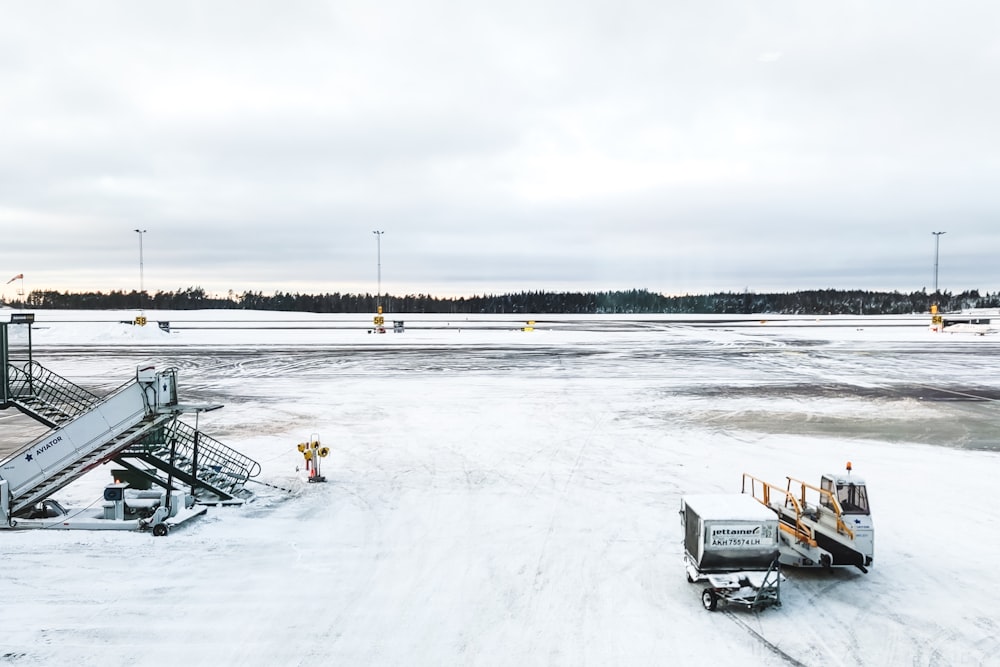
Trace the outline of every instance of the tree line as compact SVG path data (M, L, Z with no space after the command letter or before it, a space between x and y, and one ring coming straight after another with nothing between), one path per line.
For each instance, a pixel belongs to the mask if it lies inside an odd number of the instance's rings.
M249 291L238 294L231 291L225 296L210 295L200 287L143 293L136 290L103 292L64 292L34 289L24 299L11 301L6 305L24 309L120 310L137 309L166 310L231 309L336 313L374 313L380 303L386 313L490 314L742 314L765 313L802 315L855 314L869 315L927 313L935 302L942 311L1000 307L1000 292L981 294L976 289L956 294L950 292L928 293L924 290L909 293L827 289L776 293L724 292L696 295L669 296L642 289L596 292L564 292L526 291L508 294L445 298L422 294L400 296L344 293L308 294L277 292L272 295Z

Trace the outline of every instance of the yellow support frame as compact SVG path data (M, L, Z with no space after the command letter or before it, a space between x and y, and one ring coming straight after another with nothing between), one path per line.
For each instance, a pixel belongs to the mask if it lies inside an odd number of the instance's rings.
M786 508L790 506L795 510L796 519L794 527L782 521L778 523L779 528L792 536L796 541L807 544L811 547L818 547L812 528L801 521L801 517L803 513L802 504L788 491L777 486L744 472L742 492L747 494L747 482L750 481L750 494L757 500L770 509L773 509L770 499L772 489L784 498ZM758 484L760 492L760 497L758 497Z
M831 509L835 514L838 533L845 534L849 536L852 541L855 537L853 532L842 519L843 512L836 497L829 491L791 477L785 477L788 481L788 492L791 496L791 486L793 482L801 485L801 501L803 506L807 506L806 495L806 489L815 491L820 496L820 502L817 506L817 512L820 505L824 505L821 499L826 498L829 502L825 504L827 508Z

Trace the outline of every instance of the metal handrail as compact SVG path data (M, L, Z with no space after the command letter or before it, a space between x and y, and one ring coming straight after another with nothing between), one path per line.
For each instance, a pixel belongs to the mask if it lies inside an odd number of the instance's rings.
M27 399L35 399L64 415L69 420L89 410L103 399L33 361L25 364L23 368L10 365L10 399L23 403Z
M855 536L853 530L846 525L842 518L843 513L838 500L831 492L800 480L790 477L786 477L789 485L789 495L792 482L794 482L801 485L801 497L803 505L807 505L806 498L806 490L809 489L818 493L821 500L825 497L829 501L828 508L832 510L836 519L837 531L848 535L853 540ZM817 513L823 504L821 502L817 504Z
M773 509L770 500L771 489L777 491L779 495L783 495L786 507L790 506L794 509L796 518L794 529L779 521L779 528L792 534L798 541L806 543L813 547L817 546L814 531L812 527L802 522L803 508L797 499L788 491L778 486L765 481L747 473L743 473L743 481L742 492L746 493L747 480L750 480L751 491L750 495L767 507ZM761 497L757 497L757 482L761 487Z
M134 445L126 454L135 455L139 453L165 461L164 455L172 441L174 456L190 461L194 459L194 445L196 436L198 441L197 470L193 472L195 477L205 479L216 476L228 478L228 486L235 490L261 472L260 464L252 459L197 430L188 424L179 420L175 420L159 429ZM180 466L173 464L176 469L181 470ZM192 472L184 470L185 475Z

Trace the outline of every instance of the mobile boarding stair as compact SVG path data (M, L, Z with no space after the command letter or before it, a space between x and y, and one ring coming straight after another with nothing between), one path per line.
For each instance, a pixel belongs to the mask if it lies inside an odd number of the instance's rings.
M874 549L874 527L864 480L858 477L851 477L851 464L847 463L847 475L824 474L819 487L791 477L787 477L787 487L783 488L745 473L743 477L743 493L750 495L777 514L779 519L780 559L783 564L804 567L853 566L866 573L873 563Z
M180 414L217 409L222 405L192 406L178 403L175 368L160 372L151 367L138 369L135 379L101 398L31 361L22 368L6 362L3 367L0 408L15 407L51 429L0 462L0 529L40 527L55 528L153 529L154 534L166 534L168 528L205 511L204 504L240 504L253 497L244 485L261 471L258 463L203 434L179 419ZM127 484L114 484L105 489L103 516L96 522L84 518L74 522L64 518L69 513L49 497L96 467L112 460L143 480L163 488L165 492L126 493ZM178 489L189 486L189 495Z

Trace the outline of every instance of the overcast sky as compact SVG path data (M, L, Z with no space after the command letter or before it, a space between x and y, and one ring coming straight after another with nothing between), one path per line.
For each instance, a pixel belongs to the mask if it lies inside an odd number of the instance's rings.
M530 290L605 290L643 288L668 294L830 288L914 291L934 288L935 231L940 231L940 289L1000 291L1000 5L991 2L739 0L407 1L0 2L0 272L3 280L23 272L25 290L131 290L139 287L139 229L143 229L144 286L150 292L200 286L209 291L376 292L380 229L382 292L447 296Z

